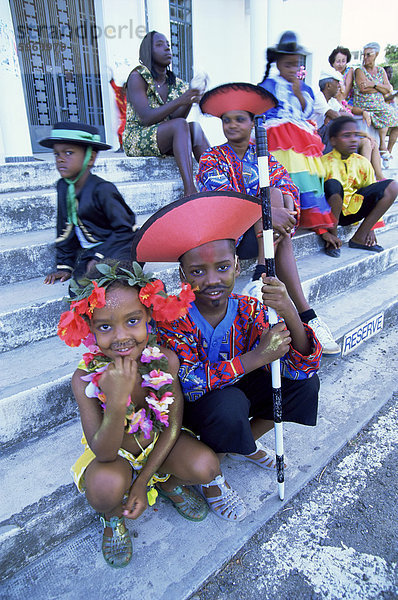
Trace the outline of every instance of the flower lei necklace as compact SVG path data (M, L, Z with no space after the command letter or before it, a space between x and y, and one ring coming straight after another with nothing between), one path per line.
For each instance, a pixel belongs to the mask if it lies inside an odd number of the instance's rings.
M170 322L184 316L195 297L190 285L182 283L180 295L166 295L162 280L154 280L152 274L145 274L139 264L134 262L131 271L121 267L117 261L96 264L96 269L100 275L96 280L86 278L71 282L70 288L75 298L66 298L70 303L70 310L62 313L58 326L58 335L68 345L74 347L83 343L90 351L83 355L84 364L89 373L81 378L88 382L85 392L88 397L97 397L106 411L106 397L101 391L98 384L102 374L112 361L104 355L96 344L95 336L90 332L89 321L92 317L94 309L104 307L106 290L109 285L117 281L125 281L130 287L140 287L139 298L144 306L152 308L152 316L155 321ZM149 439L152 431L161 431L164 426L168 427L168 406L174 402L172 391L173 376L167 372L168 360L156 344L156 337L150 332L148 338L148 344L141 354L138 370L142 378L141 386L150 389L145 399L149 408L142 408L137 412L130 396L126 405L125 428L127 433L134 433L141 429L145 439Z
M149 388L149 392L145 399L148 406L137 411L130 395L127 402L125 420L124 424L126 433L133 434L141 430L145 439L150 439L152 431L159 432L165 427L169 427L168 415L169 411L168 407L174 402L172 390L172 384L174 379L171 374L167 372L168 360L156 344L156 337L149 332L148 344L142 353L139 362L138 370L142 378L141 388ZM106 398L99 386L99 379L112 361L102 353L95 343L95 337L91 332L83 342L88 347L89 352L83 355L84 364L89 373L80 378L84 381L89 382L85 390L86 397L99 399L102 410L106 411Z

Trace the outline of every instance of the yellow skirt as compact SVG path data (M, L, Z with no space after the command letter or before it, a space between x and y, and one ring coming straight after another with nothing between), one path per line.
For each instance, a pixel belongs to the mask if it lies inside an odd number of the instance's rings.
M96 457L94 453L90 448L87 443L84 435L81 441L85 448L83 453L71 467L71 472L75 483L78 489L81 493L85 493L85 484L84 473L88 466ZM154 439L147 447L143 449L139 456L137 457L122 448L119 448L118 455L128 460L133 470L139 472L145 464L150 453L153 449L160 434L156 433ZM152 489L155 483L167 481L170 476L169 474L163 475L155 473L148 483L148 488Z

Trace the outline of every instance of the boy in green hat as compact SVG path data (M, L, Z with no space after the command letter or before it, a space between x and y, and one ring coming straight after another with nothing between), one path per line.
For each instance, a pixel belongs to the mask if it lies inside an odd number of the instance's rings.
M75 279L79 278L97 261L107 258L130 260L130 249L134 234L135 216L113 184L91 173L98 152L112 147L100 141L99 132L95 127L80 123L61 122L55 124L50 136L40 141L41 146L53 149L56 162L56 167L61 176L57 184L57 226L56 255L57 269L45 277L44 283L51 284L58 280L63 282L69 279L73 274Z

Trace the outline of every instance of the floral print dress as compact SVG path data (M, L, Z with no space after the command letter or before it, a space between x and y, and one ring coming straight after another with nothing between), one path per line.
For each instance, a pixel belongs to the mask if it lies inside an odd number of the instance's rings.
M398 126L398 115L393 106L385 102L383 94L375 90L373 93L362 93L359 89L354 76L353 84L354 94L353 105L363 109L370 113L372 124L375 128L393 127ZM377 67L376 75L372 75L362 66L359 68L370 82L384 84L383 74L385 69Z
M152 125L146 126L142 124L132 104L127 102L126 124L123 136L123 148L127 156L162 156L157 144L157 130L161 122L170 120L170 116L158 123ZM141 75L147 84L147 95L149 107L153 109L157 108L181 96L188 88L188 84L176 77L176 82L173 86L169 85L169 92L165 103L157 90L152 74L146 66L141 65L133 69Z

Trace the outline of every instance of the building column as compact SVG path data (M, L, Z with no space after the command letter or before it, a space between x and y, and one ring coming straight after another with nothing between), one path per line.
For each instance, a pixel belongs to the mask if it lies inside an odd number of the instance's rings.
M265 57L265 53L268 41L267 30L268 32L268 0L250 0L249 8L250 14L250 79L252 83L257 84L262 80L264 74L266 62Z
M2 155L7 156L32 156L32 151L25 98L22 83L21 72L18 60L14 28L8 0L0 0L0 29L2 41L0 48L0 79L2 83L0 98L0 127L2 134L2 144L0 144L0 160Z

